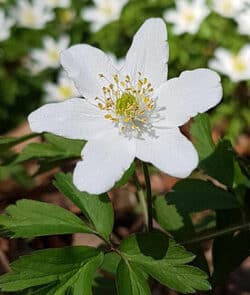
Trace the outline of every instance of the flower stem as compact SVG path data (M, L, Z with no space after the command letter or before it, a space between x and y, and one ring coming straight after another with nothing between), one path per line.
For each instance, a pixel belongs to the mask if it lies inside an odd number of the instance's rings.
M202 236L195 238L191 240L180 242L180 244L185 245L200 243L209 240L214 239L217 237L228 234L233 233L237 231L250 230L250 223L246 223L244 224L231 227L221 230L217 231L217 232Z
M143 165L143 169L145 181L146 187L147 202L148 222L148 231L151 231L153 228L153 215L152 198L151 185L150 181L150 177L148 169L147 164L143 162L142 165Z

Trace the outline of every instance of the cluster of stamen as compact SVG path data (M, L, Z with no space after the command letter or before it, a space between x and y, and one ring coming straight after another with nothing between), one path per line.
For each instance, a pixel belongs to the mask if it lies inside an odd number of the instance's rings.
M125 76L125 78L120 80L117 74L112 77L113 81L108 81L106 77L102 74L98 75L102 78L109 82L108 84L102 88L103 96L102 98L96 97L98 104L98 108L106 112L104 116L105 118L114 122L118 124L121 131L126 131L131 130L140 131L144 125L149 123L149 115L155 107L153 99L151 97L154 90L150 82L139 72L138 77L136 83L132 83L130 76Z

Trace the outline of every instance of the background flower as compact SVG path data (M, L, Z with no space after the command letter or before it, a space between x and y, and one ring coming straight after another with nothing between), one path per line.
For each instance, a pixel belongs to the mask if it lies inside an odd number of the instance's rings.
M88 7L83 9L82 14L82 18L86 21L91 22L91 27L93 31L97 31L98 30L106 24L115 20L119 18L121 11L124 6L128 1L129 0L93 0L95 7Z
M213 9L219 14L225 17L232 18L236 16L244 7L244 1L226 0L213 0Z
M176 0L176 10L172 9L165 11L164 16L166 21L174 24L173 30L175 34L182 34L188 32L194 35L198 31L201 23L207 16L209 14L209 10L206 4L205 0L194 0L190 1L186 0Z
M58 41L48 36L43 38L43 49L33 49L31 52L30 56L33 61L38 67L41 71L47 68L58 68L60 64L60 53L69 46L70 42L70 40L68 36L61 36Z
M250 45L246 45L237 53L239 54L235 54L223 48L219 48L215 51L214 56L215 54L215 59L213 59L209 62L209 66L213 69L217 70L217 71L229 76L232 81L237 82L241 81L248 80L250 79Z
M71 98L79 96L74 84L65 71L60 71L58 79L56 83L47 82L44 86L45 93L45 97L44 97L46 102L51 102L62 101Z
M235 16L235 20L238 24L238 30L240 34L246 35L250 35L250 8L248 9L246 9L240 13L236 18Z
M53 8L66 8L70 6L71 4L71 0L43 0L43 1L45 5L50 7Z
M0 41L3 41L9 38L10 34L11 27L13 26L14 22L14 20L6 16L4 11L2 10L0 10Z
M17 1L16 6L12 8L12 14L15 19L16 19L17 23L18 26L23 27L34 29L41 29L45 27L46 23L54 19L54 13L45 6L43 1L37 0L32 0L34 1L30 2L27 0L21 0Z

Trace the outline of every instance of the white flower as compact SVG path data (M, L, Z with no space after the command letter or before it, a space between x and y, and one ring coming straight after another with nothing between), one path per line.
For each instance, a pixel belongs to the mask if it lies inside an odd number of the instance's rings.
M49 7L54 8L66 8L70 6L71 4L71 0L43 0L44 4Z
M178 78L167 80L168 43L165 23L160 19L148 19L134 37L132 45L127 54L124 67L119 71L113 67L111 59L100 50L86 44L73 46L61 54L61 63L74 81L81 96L85 98L73 98L64 102L48 104L33 112L29 117L30 128L35 132L50 132L72 139L84 139L88 141L82 152L83 160L78 163L74 171L73 178L74 184L82 191L98 194L111 189L115 183L129 167L135 158L151 163L166 173L178 177L187 177L198 164L197 153L191 142L180 132L179 127L198 113L204 112L218 104L222 96L222 89L219 76L213 71L206 69L201 69L183 72Z
M245 45L239 52L238 54L234 54L232 53L228 50L223 48L219 48L215 51L214 56L215 54L215 59L212 59L209 63L209 67L214 69L228 76L229 76L232 81L237 82L250 79L250 45Z
M6 17L4 11L0 10L0 41L3 41L9 38L10 34L11 27L13 26L14 22L14 20L10 18Z
M44 87L46 93L45 98L46 102L51 102L62 101L71 98L79 96L76 88L73 82L68 76L64 70L59 73L59 77L57 83L46 83Z
M17 1L17 5L16 7L12 9L12 13L16 20L18 25L21 27L24 27L32 29L41 29L45 27L46 23L54 19L54 13L44 5L44 2L40 0L32 0L34 1L30 2L27 0L19 0Z
M207 16L209 14L209 10L204 0L191 0L193 1L185 0L176 0L176 10L172 9L165 11L164 16L165 20L174 24L173 31L176 35L182 34L186 32L194 34L198 31L202 22Z
M250 35L250 8L245 10L236 17L235 16L235 20L238 24L238 30L240 34L245 35Z
M47 68L58 68L60 65L60 53L68 47L70 43L70 40L68 36L61 36L59 40L57 41L52 38L52 37L48 36L43 38L43 49L33 49L31 52L30 56L33 61L37 64L41 71Z
M244 3L245 4L243 0L213 0L213 9L219 14L225 17L232 18L236 16L244 7Z
M119 70L122 68L125 62L125 59L123 58L117 58L113 53L109 53L108 55L111 59L115 68Z
M123 6L129 1L127 0L93 0L95 6L94 7L90 7L84 8L82 12L82 16L83 20L90 22L91 22L91 27L93 31L97 31L102 27L107 24L113 21L118 19L122 10Z

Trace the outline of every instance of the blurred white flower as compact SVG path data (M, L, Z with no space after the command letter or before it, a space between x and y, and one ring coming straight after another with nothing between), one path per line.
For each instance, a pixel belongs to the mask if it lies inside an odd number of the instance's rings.
M78 163L74 171L73 180L79 190L95 194L99 194L111 189L129 167L135 158L151 163L163 171L171 175L182 178L188 176L198 164L198 155L192 143L180 132L179 127L198 113L204 112L218 104L222 97L222 89L219 76L213 71L206 69L200 69L184 72L177 78L167 80L168 48L166 26L162 19L149 19L142 26L134 37L132 45L127 54L124 66L119 70L114 67L110 58L100 50L85 44L73 46L62 53L61 61L68 74L74 81L81 96L85 98L72 98L63 102L47 104L30 114L29 121L31 129L35 132L49 132L72 139L84 139L88 141L82 152L83 160Z
M11 27L13 26L14 22L14 20L6 16L5 12L1 10L0 11L0 41L3 41L9 38L10 34Z
M43 0L44 4L52 8L66 8L70 6L71 4L71 0Z
M238 30L240 34L245 35L250 35L250 8L245 10L236 17L235 18L236 23L237 21L238 26Z
M13 7L11 11L14 18L16 19L18 26L33 29L41 29L45 27L46 23L53 20L55 16L53 12L49 8L44 5L44 1L38 0L29 1L27 0L19 0L17 1L16 2L16 7Z
M204 0L191 0L193 1L185 0L176 0L176 10L172 9L165 11L164 16L166 21L174 24L173 31L176 35L182 34L186 32L194 34L198 31L201 23L206 18L209 13L209 9Z
M57 83L53 83L49 82L44 85L45 95L45 101L47 102L51 102L62 101L71 98L79 96L78 92L72 80L70 79L65 71L60 71Z
M60 53L68 47L70 43L70 40L68 36L63 35L58 39L60 40L56 40L49 36L43 38L43 48L41 49L33 49L31 52L30 56L33 62L37 65L40 70L41 71L47 68L58 68L60 65Z
M244 4L244 0L213 0L213 8L216 12L224 17L232 18L236 16L244 7L245 3Z
M250 79L250 44L243 46L243 48L237 53L239 54L234 54L228 50L223 48L219 48L215 51L214 56L215 54L215 59L210 60L209 65L209 67L218 71L228 76L233 82L237 82Z
M88 7L84 8L82 12L82 16L83 20L90 22L91 22L91 28L93 31L97 31L102 27L108 23L109 23L119 18L121 12L123 7L129 1L127 0L93 0L95 6L93 7Z

